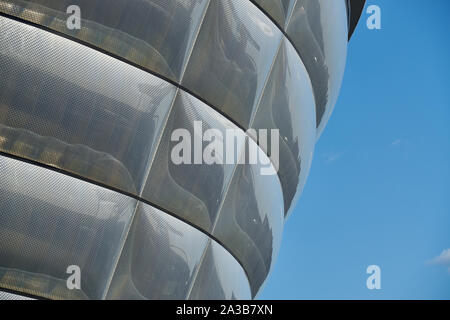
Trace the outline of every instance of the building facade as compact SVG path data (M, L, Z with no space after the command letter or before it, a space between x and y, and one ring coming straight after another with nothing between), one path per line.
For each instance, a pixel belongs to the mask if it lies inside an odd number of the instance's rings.
M337 99L344 73L348 40L361 13L363 1L324 0L0 0L0 298L34 297L52 299L252 299L261 290L277 256L286 217L290 214L304 186L311 163L315 143L326 125ZM277 174L261 175L262 162L195 164L173 162L173 131L183 129L197 137L196 123L201 123L201 130L235 131L237 138L236 154L242 154L247 145L252 147ZM250 135L248 129L270 129L279 132L277 165L272 161L271 146Z

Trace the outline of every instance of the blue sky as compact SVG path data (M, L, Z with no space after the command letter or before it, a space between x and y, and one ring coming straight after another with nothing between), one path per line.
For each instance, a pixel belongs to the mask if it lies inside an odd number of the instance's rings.
M341 93L333 114L317 145L311 171L304 192L286 225L279 257L260 299L450 299L450 250L447 264L429 263L450 248L450 40L450 0L368 0L366 6L373 4L380 6L382 15L382 30L368 30L366 26L368 15L364 13L357 30L349 44L348 60ZM368 290L366 286L366 267L374 264L381 267L381 290Z

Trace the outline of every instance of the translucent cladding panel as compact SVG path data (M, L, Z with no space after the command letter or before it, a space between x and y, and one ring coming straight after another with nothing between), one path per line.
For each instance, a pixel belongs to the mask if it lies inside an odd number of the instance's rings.
M208 237L198 230L181 221L146 204L140 203L121 256L106 299L185 299L207 245Z
M315 0L297 0L287 31L288 35L299 52L309 74L313 85L316 102L316 118L319 136L331 113L338 96L345 67L347 48L348 33L347 26L347 14L345 1Z
M226 129L238 130L243 141L244 133L224 117L214 110L189 94L179 91L169 117L146 183L142 197L176 214L182 218L205 230L210 231L224 196L225 191L231 179L234 164L226 164ZM218 144L215 163L209 163L207 158L203 156L212 142ZM210 137L210 143L206 138L211 128L218 134ZM237 138L238 150L242 147Z
M259 164L245 165L238 165L235 171L229 189L212 234L232 252L242 264L248 275L253 298L270 271L272 263L277 255L281 240L284 217L283 196L278 176L272 167L273 174L268 175L264 164L270 163L266 157L260 160ZM260 157L265 157L264 153L261 149ZM254 144L253 140L249 139L249 144Z
M251 294L248 280L244 271L237 261L232 255L216 242L211 240L203 259L190 294L188 298L194 300L246 300L251 299Z
M107 285L119 256L119 252L125 241L125 236L130 226L133 213L137 204L135 200L117 193L56 172L6 157L0 156L0 287L12 290L52 299L100 299L104 296ZM81 290L69 290L66 284L67 279L76 273L71 268L67 274L68 266L79 266Z
M4 12L41 25L76 38L98 47L132 62L154 71L175 81L179 80L182 71L189 54L207 4L208 0L107 0L0 0L0 11ZM70 5L77 5L80 9L80 29L70 29L66 26L69 15L65 12Z
M215 106L244 127L248 126L252 111L259 98L281 38L281 32L265 15L250 2L246 0L223 0L219 1L211 1L207 11L184 76L182 80L183 85Z
M42 30L6 18L0 17L0 93L0 150L62 169L131 193L139 192L152 155L156 149L155 143L162 132L162 124L166 119L176 91L175 87L143 71L80 44Z
M291 13L292 13L292 9L295 3L295 0L252 0L257 4L279 24L283 29L285 28Z
M309 172L316 137L315 120L315 105L313 92L308 74L306 70L292 45L285 39L279 51L254 119L251 127L255 129L279 129L279 168L278 173L283 190L285 211L289 210L295 196L300 194ZM265 150L268 155L274 150L269 137ZM259 145L264 148L263 144Z

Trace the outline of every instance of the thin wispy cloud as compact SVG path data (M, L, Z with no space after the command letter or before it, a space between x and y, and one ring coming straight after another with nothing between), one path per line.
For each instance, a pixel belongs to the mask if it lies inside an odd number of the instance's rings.
M396 138L388 145L391 147L409 146L411 146L411 141L407 139L403 138Z
M447 271L450 272L450 249L445 249L441 254L430 261L431 264L436 265L441 265L447 268Z
M339 152L335 153L332 153L327 155L325 161L325 162L329 164L334 162L338 160L343 156L343 152Z

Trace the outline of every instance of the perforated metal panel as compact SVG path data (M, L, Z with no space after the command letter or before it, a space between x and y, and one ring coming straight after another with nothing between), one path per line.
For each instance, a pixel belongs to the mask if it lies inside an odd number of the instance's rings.
M270 270L273 262L278 252L281 240L284 217L283 196L280 183L277 175L262 175L261 170L263 166L259 164L253 165L239 165L236 169L228 192L212 234L229 248L239 260L248 274L253 296L255 296ZM263 163L271 163L267 158ZM252 139L248 143L254 143Z
M279 129L279 167L278 174L283 190L285 211L287 211L296 203L296 199L301 193L310 169L315 142L316 131L315 126L315 103L310 79L306 70L289 41L283 40L263 95L251 127L255 129ZM271 142L273 140L268 138L266 151L267 155L273 153Z
M297 0L289 25L287 28L287 33L300 54L302 60L307 69L312 82L316 103L316 119L319 137L330 116L337 99L341 84L345 68L347 49L348 30L347 19L346 1L312 0Z
M0 16L0 78L5 80L0 81L0 151L9 153L62 169L136 195L140 192L144 178L175 94L176 88L160 79L90 48L42 30Z
M197 275L191 291L188 298L194 300L208 299L209 300L225 300L223 299L244 300L251 299L251 295L250 288L247 277L242 268L231 254L213 240L211 240L203 259L202 264Z
M154 161L152 165L142 197L153 202L178 215L207 231L211 231L212 226L216 218L219 207L222 202L234 168L236 164L226 164L226 154L221 155L223 162L208 164L204 163L203 150L209 144L203 140L203 134L209 129L214 129L220 132L224 139L222 143L225 147L225 138L227 129L239 130L236 126L212 109L200 101L185 93L180 91L175 102L170 115ZM187 156L188 162L176 164L172 155L176 151L175 146L186 140L189 144L188 150L191 154ZM186 130L189 136L185 137L172 136L175 130ZM200 146L199 158L196 154L195 144ZM240 134L244 139L244 132L240 130ZM194 128L197 120L197 129Z
M20 161L0 156L0 287L52 299L99 299L103 298L125 239L137 202L133 199L114 192L59 173ZM68 266L79 266L81 290L70 290L67 285L67 280L72 273L67 273Z
M185 63L188 57L205 9L209 0L125 0L60 0L56 1L40 0L0 0L0 10L21 18L44 26L78 39L156 72L175 81L179 80ZM72 5L77 5L81 10L81 30L72 30L67 27L66 22L69 16L66 12L67 8Z
M0 0L0 12L17 18L0 18L0 152L31 163L4 158L0 162L7 169L0 171L0 207L0 270L0 287L51 298L145 298L254 298L270 271L280 244L284 211L288 212L300 194L308 174L315 138L322 132L336 101L345 64L347 29L346 1L310 0L146 0L112 1L98 0L53 1L47 0ZM247 139L247 145L237 144L235 152L240 155L249 144L259 151L259 147L239 128L280 129L280 154L278 175L266 176L261 173L262 165L202 164L183 164L174 163L172 153L177 142L171 138L175 129L184 129L195 139L195 121L201 121L202 134L208 129L216 129L224 135L227 129L237 130L239 139ZM73 260L81 265L84 276L81 291L67 291L63 266ZM69 30L66 26L68 5L78 5L81 9L81 30ZM142 201L131 229L127 231L138 201ZM271 154L270 138L268 147L262 146L264 152ZM288 40L271 20L287 32ZM201 141L202 150L208 143Z
M107 299L185 299L200 263L208 241L208 237L194 228L146 204L140 203L132 226L108 293Z
M0 291L0 300L34 300L34 299L23 296L10 293L2 291Z
M183 79L182 84L195 93L199 95L233 119L242 126L247 128L254 108L259 98L281 39L281 32L266 16L247 0L221 1L211 1L203 22Z
M280 27L284 29L289 19L292 12L293 7L296 1L297 0L254 0L253 2L257 4L261 8L277 22Z

